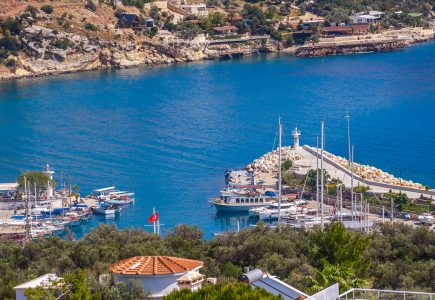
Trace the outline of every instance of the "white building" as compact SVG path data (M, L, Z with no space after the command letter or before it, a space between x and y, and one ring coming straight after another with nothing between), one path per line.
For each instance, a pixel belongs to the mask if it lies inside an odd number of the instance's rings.
M165 256L136 256L118 262L110 266L109 271L113 275L115 283L122 282L127 282L133 279L139 280L144 290L147 299L161 299L173 291L182 288L189 288L192 290L196 290L202 287L204 276L197 271L203 266L203 262L195 260L189 259Z
M28 298L24 295L24 293L27 289L34 288L42 287L44 289L48 289L53 287L58 284L58 283L63 281L63 278L57 277L56 274L46 274L44 275L14 287L14 289L16 293L16 300L24 300Z
M200 17L208 17L208 11L205 3L202 3L198 4L182 4L180 7L191 14Z
M368 15L354 15L352 18L352 23L357 24L369 24L373 23L380 18L374 16Z
M384 12L378 11L371 11L367 14L364 12L360 12L356 13L351 17L352 23L357 24L368 24L373 23L382 18L384 14Z
M370 10L369 15L379 18L382 18L384 14L384 12L378 11L371 11Z

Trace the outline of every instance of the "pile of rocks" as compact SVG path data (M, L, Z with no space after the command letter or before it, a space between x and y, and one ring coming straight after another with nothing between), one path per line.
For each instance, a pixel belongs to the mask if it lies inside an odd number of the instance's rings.
M420 189L425 189L425 186L419 183L415 183L412 181L394 177L393 175L389 173L375 167L371 166L354 163L353 169L356 175L360 176L365 179L372 181L384 183L394 185L413 188ZM344 167L348 168L348 160L325 151L325 156Z
M267 153L262 156L246 166L246 170L254 173L254 175L257 173L266 173L277 172L278 168L278 150L274 150ZM294 151L293 151L291 147L282 147L282 161L289 160L294 161L302 159L302 156Z

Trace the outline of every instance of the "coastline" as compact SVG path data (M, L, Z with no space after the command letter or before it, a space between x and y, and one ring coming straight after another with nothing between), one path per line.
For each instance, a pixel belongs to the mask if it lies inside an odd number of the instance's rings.
M423 29L412 29L408 28L403 30L385 32L381 34L376 34L365 36L357 36L330 38L323 38L317 43L308 44L284 48L280 45L269 40L264 46L258 41L252 45L248 46L243 43L230 45L224 43L212 46L208 45L204 48L203 44L188 43L181 41L174 45L159 44L149 40L140 45L108 45L104 43L94 45L89 41L89 47L92 47L91 51L85 49L81 52L71 54L67 53L60 54L62 57L49 64L39 58L32 57L20 58L22 62L15 71L5 74L0 72L0 82L19 79L41 77L90 71L113 69L126 69L147 66L168 65L198 61L240 58L262 53L283 53L303 58L308 57L317 57L335 55L391 51L406 48L415 44L420 44L433 41L435 37L433 29L422 34Z

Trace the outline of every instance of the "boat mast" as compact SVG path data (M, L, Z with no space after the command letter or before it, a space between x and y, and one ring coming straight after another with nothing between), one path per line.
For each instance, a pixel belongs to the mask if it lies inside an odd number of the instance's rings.
M355 221L355 210L356 206L354 196L354 180L353 165L354 147L352 144L352 151L350 163L351 173L351 203L352 217L352 221Z
M318 222L319 218L318 219L319 209L319 138L317 135L316 139L317 143L316 144L316 166L316 222Z
M29 208L29 200L27 190L27 179L28 178L24 177L24 191L25 211L25 241L27 241L31 240L31 224Z
M348 143L348 162L349 168L351 165L351 151L350 134L350 116L348 112L347 113L345 117L347 121L347 127Z
M281 118L279 117L278 131L279 137L278 161L278 228L280 227L281 221L281 213L282 189L281 187L282 183L282 168L281 170L282 158L281 148L282 146L282 129Z
M324 224L324 171L323 167L324 159L324 121L321 121L321 175L321 192L320 196L321 202L321 227L323 230Z

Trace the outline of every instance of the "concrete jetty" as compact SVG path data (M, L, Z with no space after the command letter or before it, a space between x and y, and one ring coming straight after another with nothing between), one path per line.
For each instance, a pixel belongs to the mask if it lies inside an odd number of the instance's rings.
M393 182L402 182L402 185L395 184L391 184L387 182L382 182L381 175L377 180L374 178L370 180L354 173L354 186L368 186L371 193L384 194L390 191L406 193L411 198L420 198L421 195L428 198L433 198L435 195L435 190L425 190L422 185L399 179L394 178ZM309 170L317 168L317 153L316 148L305 145L305 146L293 148L291 147L283 147L283 160L288 159L292 160L293 165L291 169L297 176L302 177L306 175ZM261 181L265 185L273 186L276 182L276 176L278 165L278 151L274 150L271 152L267 153L258 159L247 165L246 170L253 173L255 182ZM329 157L337 157L332 155L324 155L324 168L332 178L336 178L343 182L348 189L351 185L351 170ZM392 178L388 173L381 171L381 174L388 174ZM369 169L373 167L367 166L363 166Z

